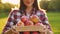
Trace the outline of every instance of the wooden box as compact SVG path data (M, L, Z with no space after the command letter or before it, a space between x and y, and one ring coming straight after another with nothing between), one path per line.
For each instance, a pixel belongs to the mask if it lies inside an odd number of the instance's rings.
M19 32L24 31L34 31L45 32L45 34L47 34L47 30L44 30L44 27L40 26L13 26L13 28L17 29L15 30Z

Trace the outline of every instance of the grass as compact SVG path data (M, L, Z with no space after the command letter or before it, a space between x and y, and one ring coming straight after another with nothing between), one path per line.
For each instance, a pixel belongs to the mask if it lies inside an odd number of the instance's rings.
M2 30L3 30L4 26L6 23L7 18L8 14L9 13L3 13L5 12L1 13L0 14L0 34L1 34Z
M49 21L51 25L52 29L53 30L54 34L60 34L60 13L58 12L49 12L48 15Z
M51 25L52 29L54 33L55 34L60 34L60 22L59 24L60 20L60 13L58 12L49 12L47 13L49 21ZM1 34L3 28L6 23L7 18L8 14L9 13L0 13L0 34Z

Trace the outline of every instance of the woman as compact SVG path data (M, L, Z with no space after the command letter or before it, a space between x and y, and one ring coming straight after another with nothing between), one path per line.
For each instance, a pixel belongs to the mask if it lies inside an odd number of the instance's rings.
M36 15L40 18L42 24L47 26L49 31L52 32L52 31L48 22L48 20L46 14L44 10L38 8L38 5L37 0L20 0L20 6L19 10L15 10L11 11L11 12L8 19L7 23L4 29L3 30L2 34L3 34L8 30L12 27L10 26L16 25L17 22L19 22L22 15L26 15L27 17L31 17L30 16L35 14ZM14 33L16 34L18 32L15 31ZM25 32L19 32L22 34ZM32 33L33 34L33 32L28 32L31 34ZM37 33L39 34L38 30Z

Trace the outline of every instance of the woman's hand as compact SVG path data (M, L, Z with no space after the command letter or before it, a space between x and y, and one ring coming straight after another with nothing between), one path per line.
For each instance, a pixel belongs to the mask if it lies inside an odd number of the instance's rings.
M47 34L53 34L53 32L49 30L48 29Z
M19 34L19 32L15 31L16 30L12 28L12 29L7 30L4 34Z
M45 33L49 34L53 34L53 32L52 31L48 29L46 25L44 25L44 29ZM44 34L43 31L42 34Z

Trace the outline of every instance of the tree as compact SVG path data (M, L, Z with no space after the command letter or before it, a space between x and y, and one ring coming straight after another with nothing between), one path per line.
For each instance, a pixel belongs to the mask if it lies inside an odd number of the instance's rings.
M0 5L2 3L1 0L0 1Z
M3 3L5 4L1 3L0 6L0 13L3 12L10 12L11 8L13 8L15 5L7 3Z
M60 4L60 0L51 0L51 1L48 6L49 10L54 10L57 11L55 10L60 10L60 6L59 8Z
M46 9L44 10L48 10L48 0L42 0L40 3L41 8Z

